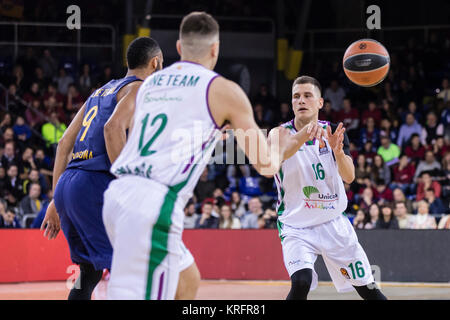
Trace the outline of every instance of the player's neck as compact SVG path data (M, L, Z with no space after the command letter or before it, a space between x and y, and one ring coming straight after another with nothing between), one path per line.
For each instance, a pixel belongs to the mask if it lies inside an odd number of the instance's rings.
M294 121L296 130L299 131L306 126L311 122L318 121L318 117L314 117L310 119L300 119L296 117L295 116Z
M128 69L127 74L126 73L125 77L135 76L140 79L143 80L145 80L148 75L144 69Z
M180 62L181 61L183 61L195 63L201 65L210 70L214 69L213 68L213 63L210 59L206 59L196 58L185 56L181 56Z

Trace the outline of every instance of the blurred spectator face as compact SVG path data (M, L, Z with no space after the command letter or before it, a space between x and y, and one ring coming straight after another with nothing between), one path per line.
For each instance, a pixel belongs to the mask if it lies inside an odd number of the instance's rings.
M6 212L6 209L4 201L0 201L0 216L2 216L3 217Z
M417 106L415 102L414 101L410 101L412 102L409 102L408 107L409 112L413 114L416 112L417 108Z
M350 99L345 98L343 101L343 107L346 112L349 112L351 109L351 103Z
M6 174L5 169L6 168L0 167L0 179L4 179Z
M18 116L16 120L16 125L21 126L23 126L25 123L24 119L22 118L24 117Z
M392 209L390 207L386 206L385 205L382 209L382 214L385 219L389 218L390 219L392 215Z
M263 107L262 105L258 103L258 105L257 103L254 107L254 112L257 113L262 113L263 111Z
M426 121L429 126L433 127L435 126L437 122L437 118L435 113L431 112L427 114L427 121Z
M33 158L33 150L29 147L28 147L23 151L22 158L25 161L27 161Z
M216 188L213 193L213 197L215 198L219 197L223 197L223 192L220 188Z
M16 165L11 165L8 169L7 173L8 177L12 178L16 178L18 174L18 169Z
M378 219L379 215L379 208L376 204L372 204L369 209L369 214L371 219L374 220Z
M442 81L442 86L443 90L445 90L449 88L449 80L446 78L445 77Z
M364 211L362 210L358 210L355 218L358 221L364 221L365 217Z
M363 154L359 154L361 155L358 155L357 162L358 166L363 167L366 165L366 160L364 155Z
M29 176L28 176L30 181L37 182L39 181L39 171L34 169L32 169L29 174Z
M51 54L49 50L47 49L45 49L44 52L44 57L49 58L51 57Z
M324 104L323 108L325 113L330 113L332 110L331 102L329 101L325 101Z
M56 112L52 112L50 115L50 119L52 123L57 123L58 125L59 121L58 116Z
M72 95L73 97L77 97L79 94L77 87L73 85L70 85L68 89L68 94Z
M45 154L43 150L42 149L38 149L35 154L35 158L41 160L43 160L45 158Z
M248 204L249 210L250 211L253 213L260 213L261 211L262 206L260 201L259 198L253 198L251 199L250 199Z
M409 161L408 156L404 155L402 157L401 155L400 161L400 165L403 167L407 166Z
M364 148L365 152L372 152L372 142L369 141L365 143Z
M200 177L200 180L205 181L207 181L208 173L208 169L206 166Z
M376 167L383 167L383 160L381 156L377 155L374 158L374 163Z
M239 203L241 201L240 194L237 192L233 192L231 196L232 202L235 203Z
M415 123L415 119L413 115L414 114L408 113L406 117L406 121L407 125L411 126L412 125Z
M230 217L232 213L231 208L227 205L223 205L220 210L220 214L226 219Z
M422 200L418 204L418 214L428 214L429 212L429 206L427 202Z
M371 188L367 188L369 187L365 188L363 192L363 197L365 198L369 198L370 200L373 196L373 190L372 192Z
M366 123L367 127L371 132L374 129L375 125L374 119L372 117L368 117L370 118L367 118Z
M429 203L432 203L435 199L435 197L434 190L426 190L425 194L425 198L427 199Z
M90 68L88 64L84 64L83 67L83 73L84 75L88 75L90 70Z
M48 93L52 95L56 93L57 89L53 84L49 84L48 87Z
M17 88L15 84L10 84L8 88L8 91L10 95L15 96L17 91Z
M13 158L15 154L14 145L13 143L9 142L5 144L4 153L4 155L8 158Z
M374 111L376 108L376 103L374 102L369 102L368 107L370 111Z
M404 193L403 192L400 188L396 188L395 190L394 188L393 195L394 201L404 201L405 199Z
M289 107L288 103L281 103L280 108L282 114L286 114L289 113Z
M50 96L47 101L47 107L48 109L52 109L56 107L57 102L54 96Z
M12 121L11 115L8 113L6 113L3 118L2 123L3 121L4 125L10 125Z
M420 140L419 136L416 135L411 138L411 143L414 148L418 148L420 145Z
M35 74L36 78L41 79L43 78L43 70L39 67L38 66L35 70Z
M390 139L386 136L382 136L381 139L381 145L385 148L387 149L389 147L390 143Z
M426 173L425 172L422 176L422 182L427 185L431 185L432 181L430 174Z
M40 101L36 99L32 101L32 107L36 109L39 109L40 107Z
M39 90L39 86L38 83L34 82L33 82L31 86L31 92L35 94L37 94Z
M31 199L38 199L41 193L41 188L39 184L34 183L30 186L29 195Z
M406 206L404 202L399 202L397 203L396 204L395 210L394 212L395 216L399 218L403 218L407 214L407 210Z
M13 223L15 217L15 213L13 211L9 210L4 214L4 219L5 221L8 225Z
M444 142L445 142L443 137L439 137L437 138L435 143L439 150L440 149L444 147Z
M14 132L12 128L8 128L4 131L3 135L3 139L6 141L9 141L14 139ZM6 145L5 148L6 150Z
M202 214L209 215L207 216L211 216L212 211L213 207L214 206L210 203L205 203L202 207Z
M332 80L330 86L333 91L336 91L338 89L339 85L337 81L336 80Z
M22 66L20 65L16 65L13 70L13 75L18 78L22 79L24 75Z
M434 153L431 151L427 151L425 155L425 158L426 162L431 164L432 163L435 161Z
M188 205L185 211L185 213L187 216L191 216L195 214L195 205L192 203Z
M390 129L391 125L391 124L390 120L386 119L382 119L381 122L381 127L385 129L386 130Z

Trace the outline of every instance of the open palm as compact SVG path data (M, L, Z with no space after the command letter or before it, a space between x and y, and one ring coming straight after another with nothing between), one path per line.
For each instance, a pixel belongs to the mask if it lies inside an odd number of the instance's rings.
M343 143L344 137L345 127L343 127L343 123L341 121L333 134L331 131L331 126L327 126L328 140L329 143L332 149L335 154L342 152L343 152Z

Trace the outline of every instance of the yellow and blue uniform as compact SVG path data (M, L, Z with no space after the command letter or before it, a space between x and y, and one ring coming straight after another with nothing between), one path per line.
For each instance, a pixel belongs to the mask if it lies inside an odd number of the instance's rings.
M109 171L111 166L106 149L103 131L105 124L113 112L117 104L117 94L121 88L132 82L141 80L133 75L117 80L113 80L91 94L87 101L81 130L77 136L71 159L65 171L61 176L56 186L54 194L55 205L60 217L62 229L69 244L72 261L77 264L84 263L93 264L96 270L111 269L112 248L106 233L102 219L103 194L114 177Z

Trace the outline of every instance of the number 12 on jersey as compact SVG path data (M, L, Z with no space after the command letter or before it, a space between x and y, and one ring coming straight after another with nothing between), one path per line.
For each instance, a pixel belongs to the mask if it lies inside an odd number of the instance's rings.
M163 131L167 124L167 115L163 113L156 115L152 120L150 126L154 126L157 121L160 120L159 127L157 130L148 141L145 145L143 145L145 132L147 128L147 124L149 119L150 114L148 112L142 121L142 125L140 137L139 142L139 150L141 156L148 156L156 152L155 150L149 150L151 146L157 138Z

